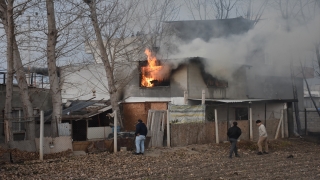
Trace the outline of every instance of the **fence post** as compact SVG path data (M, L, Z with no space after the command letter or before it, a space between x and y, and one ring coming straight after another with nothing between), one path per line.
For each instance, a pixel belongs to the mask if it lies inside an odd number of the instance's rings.
M219 140L218 125L217 110L218 109L214 109L215 115L215 131L216 139L216 143L219 144Z
M250 140L253 141L253 124L252 120L253 122L252 115L252 108L250 105L249 110L250 119L249 122L250 126L249 124L250 128L249 132L250 131L249 135L250 133Z
M200 104L204 105L205 103L205 90L202 90L202 103Z
M184 105L187 105L188 103L188 92L186 91L184 91Z
M40 130L39 145L39 157L42 162L43 159L43 145L44 129L44 112L42 109L40 112Z
M284 137L284 110L281 110L281 115L282 119L281 124L281 133L283 139Z
M118 111L114 110L114 153L118 152L117 151L117 112Z
M283 114L284 128L284 135L285 137L289 137L288 132L288 123L287 112L288 114L287 108L287 104L285 103L283 103Z
M305 107L305 135L308 135L307 126L307 111Z
M169 125L170 121L169 123L170 114L169 116L169 110L167 110L167 147L170 147L170 139L171 141L170 136L170 123Z

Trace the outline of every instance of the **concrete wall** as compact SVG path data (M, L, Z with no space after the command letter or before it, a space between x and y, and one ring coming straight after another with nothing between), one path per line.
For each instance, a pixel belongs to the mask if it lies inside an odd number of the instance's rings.
M107 127L88 127L87 135L87 139L89 140L96 139L104 139L108 137L111 132L112 134L112 128L109 126L105 126Z
M33 140L27 140L23 141L13 141L9 142L9 145L10 149L18 149L22 151L32 152L36 152L36 148L35 141Z
M45 111L52 109L51 96L48 89L33 88L29 88L29 93L33 107L39 109L41 109ZM22 108L22 104L19 92L19 90L18 86L15 85L13 88L12 107L15 108ZM6 86L0 84L0 100L1 98L0 105L0 109L1 111L4 110L5 104L6 90Z
M305 135L305 116L307 119L307 127L308 135L320 135L320 118L317 112L313 110L314 111L308 111L305 113L304 111L300 111L299 113L300 117L300 121L302 133L302 135ZM297 129L295 117L294 115L294 124L295 130Z
M44 124L44 137L50 137L51 135L51 124ZM35 134L38 139L40 136L40 124L36 124L35 126L36 132L36 134Z
M314 105L310 97L304 97L304 108L314 108ZM313 97L313 99L315 102L317 107L320 107L320 97ZM300 112L302 110L301 108Z
M51 95L50 94L48 89L34 88L29 87L29 92L30 98L33 108L35 109L47 111L52 109ZM0 143L4 143L4 135L3 129L4 131L3 124L3 117L4 119L2 112L4 111L6 95L6 86L1 84L0 85L0 135ZM19 87L15 84L13 88L12 105L13 109L22 109L22 104L19 92Z
M61 136L59 137L54 138L48 137L44 137L43 147L44 153L45 154L57 153L60 152L67 151L68 149L73 150L72 145L72 137L70 136ZM35 140L36 148L37 153L39 150L39 138L36 138ZM53 148L50 148L50 142L53 142L54 146Z

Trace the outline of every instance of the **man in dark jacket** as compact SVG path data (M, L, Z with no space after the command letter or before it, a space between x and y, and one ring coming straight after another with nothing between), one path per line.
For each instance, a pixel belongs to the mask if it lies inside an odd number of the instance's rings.
M136 125L136 130L135 134L136 136L135 141L136 149L136 153L134 154L139 155L141 154L142 155L144 154L144 150L145 150L144 144L146 137L146 136L148 132L146 125L143 123L141 119L139 119L137 124Z
M241 129L237 126L237 122L233 122L233 126L229 128L227 134L229 138L229 140L231 144L229 158L232 158L233 151L235 153L235 157L241 157L238 155L237 148L237 140L240 136L242 132L241 133Z

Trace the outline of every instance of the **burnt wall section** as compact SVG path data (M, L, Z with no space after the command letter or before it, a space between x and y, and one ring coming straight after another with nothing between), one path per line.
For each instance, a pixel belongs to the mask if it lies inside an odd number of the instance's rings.
M125 86L124 91L124 98L133 97L183 97L186 86L187 81L186 80L186 69L182 68L178 70L177 70L171 75L170 80L170 85L168 86L163 86L149 87L151 88L145 87L140 87L140 76L139 71L138 69L134 70L131 81Z

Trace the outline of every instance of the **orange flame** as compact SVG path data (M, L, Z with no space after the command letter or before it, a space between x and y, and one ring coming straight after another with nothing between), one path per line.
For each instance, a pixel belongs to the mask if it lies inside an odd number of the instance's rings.
M142 78L141 81L141 86L146 87L153 87L154 85L153 81L162 81L162 77L160 76L159 72L162 68L162 66L158 66L157 63L157 59L149 49L146 49L145 52L146 56L147 54L148 65L144 67L141 67Z

